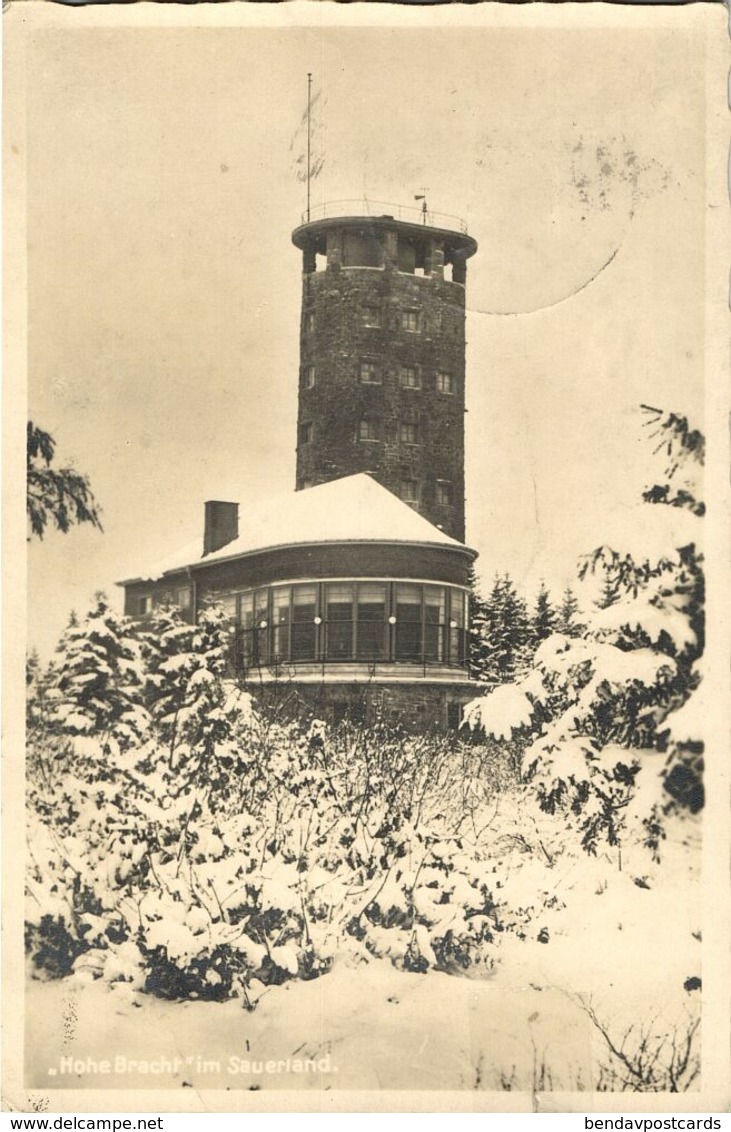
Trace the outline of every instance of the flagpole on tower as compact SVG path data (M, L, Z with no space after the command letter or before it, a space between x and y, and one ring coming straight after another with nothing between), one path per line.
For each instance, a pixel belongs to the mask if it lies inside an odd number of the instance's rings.
M312 74L308 72L307 76L308 82L307 109L307 174L306 178L307 194L307 206L306 213L308 222L310 221L311 207L311 102Z

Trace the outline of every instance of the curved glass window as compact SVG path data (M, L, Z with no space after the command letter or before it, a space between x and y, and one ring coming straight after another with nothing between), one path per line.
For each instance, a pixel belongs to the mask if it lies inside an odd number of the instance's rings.
M296 661L304 661L316 658L317 628L315 621L317 614L317 587L312 585L291 586L292 597L291 602L291 646L289 659Z
M254 625L254 655L258 664L267 666L270 656L269 607L268 603L269 595L267 588L255 592L253 613Z
M467 613L466 600L466 595L463 591L452 590L451 595L450 638L449 649L452 663L462 665L466 664L466 617Z
M277 660L285 660L289 658L290 648L290 634L291 622L290 618L291 602L291 592L290 587L281 587L273 591L272 598L272 656Z
M284 585L259 589L238 595L237 663L245 670L303 663L334 664L356 662L374 665L378 663L465 666L466 593L458 588L429 584L374 580L345 580L333 582Z
M418 662L421 660L422 646L422 587L417 585L397 584L395 588L395 660Z
M360 583L357 588L356 631L356 656L359 660L371 662L385 659L387 655L387 637L388 595L386 583Z
M240 596L239 603L238 622L240 646L239 651L239 662L246 669L255 665L254 653L253 612L253 593L247 593Z
M446 609L445 590L441 587L425 586L424 591L424 657L426 661L439 662L444 662L444 640L446 624Z
M344 660L351 659L353 654L353 617L354 587L351 583L326 585L325 618L326 660Z

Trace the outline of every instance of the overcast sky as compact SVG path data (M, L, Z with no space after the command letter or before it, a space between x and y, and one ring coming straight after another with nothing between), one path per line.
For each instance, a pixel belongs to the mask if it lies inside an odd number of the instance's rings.
M696 41L688 31L534 30L524 29L180 28L40 31L30 40L28 123L29 412L57 441L59 456L88 474L103 511L104 534L82 528L29 545L29 641L49 650L73 608L83 612L98 588L121 600L113 585L202 531L203 500L217 498L245 501L294 487L301 261L289 238L306 203L298 174L308 70L317 91L315 150L325 158L312 201L362 197L407 205L425 188L430 208L464 217L480 248L469 264L467 290L467 541L479 551L483 576L506 570L530 593L541 577L558 587L573 575L577 557L637 520L633 504L653 471L637 408L641 401L685 413L701 424L703 343L704 77Z

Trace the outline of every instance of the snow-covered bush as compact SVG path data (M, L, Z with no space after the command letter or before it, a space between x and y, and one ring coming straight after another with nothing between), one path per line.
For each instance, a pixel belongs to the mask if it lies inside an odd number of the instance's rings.
M249 696L227 679L227 638L223 617L211 608L193 628L168 611L138 640L129 624L98 607L62 641L59 663L46 676L32 670L30 712L36 718L49 714L35 699L37 687L52 704L52 727L28 732L31 748L53 749L55 757L32 758L29 781L30 845L28 948L37 965L49 973L118 981L168 997L224 998L236 993L253 1002L258 986L322 974L344 947L362 961L382 956L409 970L460 970L493 964L495 934L526 921L507 913L496 893L500 882L483 839L485 809L511 780L511 753L491 744L401 736L383 729L273 723L255 713ZM108 678L83 682L92 665L95 656ZM109 656L126 660L114 669Z
M681 807L696 813L702 806L702 732L682 725L701 680L700 663L703 651L703 581L699 523L703 510L696 481L703 458L702 438L679 416L647 410L666 457L667 485L645 489L645 502L666 503L684 511L693 529L684 528L681 546L656 545L647 556L604 546L582 560L579 576L597 580L601 596L578 638L555 632L538 645L530 672L510 685L498 687L467 705L466 723L496 737L520 739L524 745L523 772L544 812L559 812L567 824L576 828L585 851L594 854L603 846L620 849L625 832L645 843L657 857L668 812Z
M246 996L252 980L263 984L323 973L346 942L361 957L385 956L408 969L459 968L490 962L489 945L500 926L498 909L490 891L490 861L479 857L454 819L434 812L437 793L443 803L447 788L429 784L429 767L438 775L445 753L420 746L419 757L406 750L397 776L378 768L383 755L359 762L320 725L303 734L295 728L264 727L250 720L237 733L238 757L247 774L248 810L237 804L200 784L180 790L160 751L146 748L117 760L118 781L100 786L79 780L58 784L52 798L66 803L65 818L55 804L41 808L37 792L29 889L37 910L31 945L36 961L47 967L48 937L64 931L66 962L53 965L54 974L89 966L89 950L96 951L93 970L107 978L121 978L165 996L225 997L235 992ZM443 765L441 774L455 784L454 797L464 818L464 785ZM479 799L478 782L470 786Z

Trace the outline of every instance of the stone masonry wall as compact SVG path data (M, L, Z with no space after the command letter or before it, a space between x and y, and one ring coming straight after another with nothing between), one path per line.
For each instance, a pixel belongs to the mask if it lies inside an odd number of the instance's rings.
M297 464L298 489L365 470L395 494L404 499L404 485L414 481L418 486L417 509L430 521L461 542L464 538L465 292L461 285L435 277L403 273L390 269L333 266L322 272L307 272L303 277ZM415 369L419 388L403 387L400 375L402 366ZM360 422L365 419L372 422L375 439L361 439ZM400 425L415 426L416 443L403 438ZM437 374L446 374L452 386L451 393L439 389ZM402 313L413 312L418 328L405 329ZM362 365L372 363L372 380L363 380Z
M440 732L457 729L461 721L463 706L478 694L479 689L463 685L443 685L424 683L386 685L332 683L304 684L282 682L274 684L246 685L257 704L276 710L278 718L297 719L318 718L330 723L338 723L345 719L369 726L379 720L392 726L401 726L409 733Z

